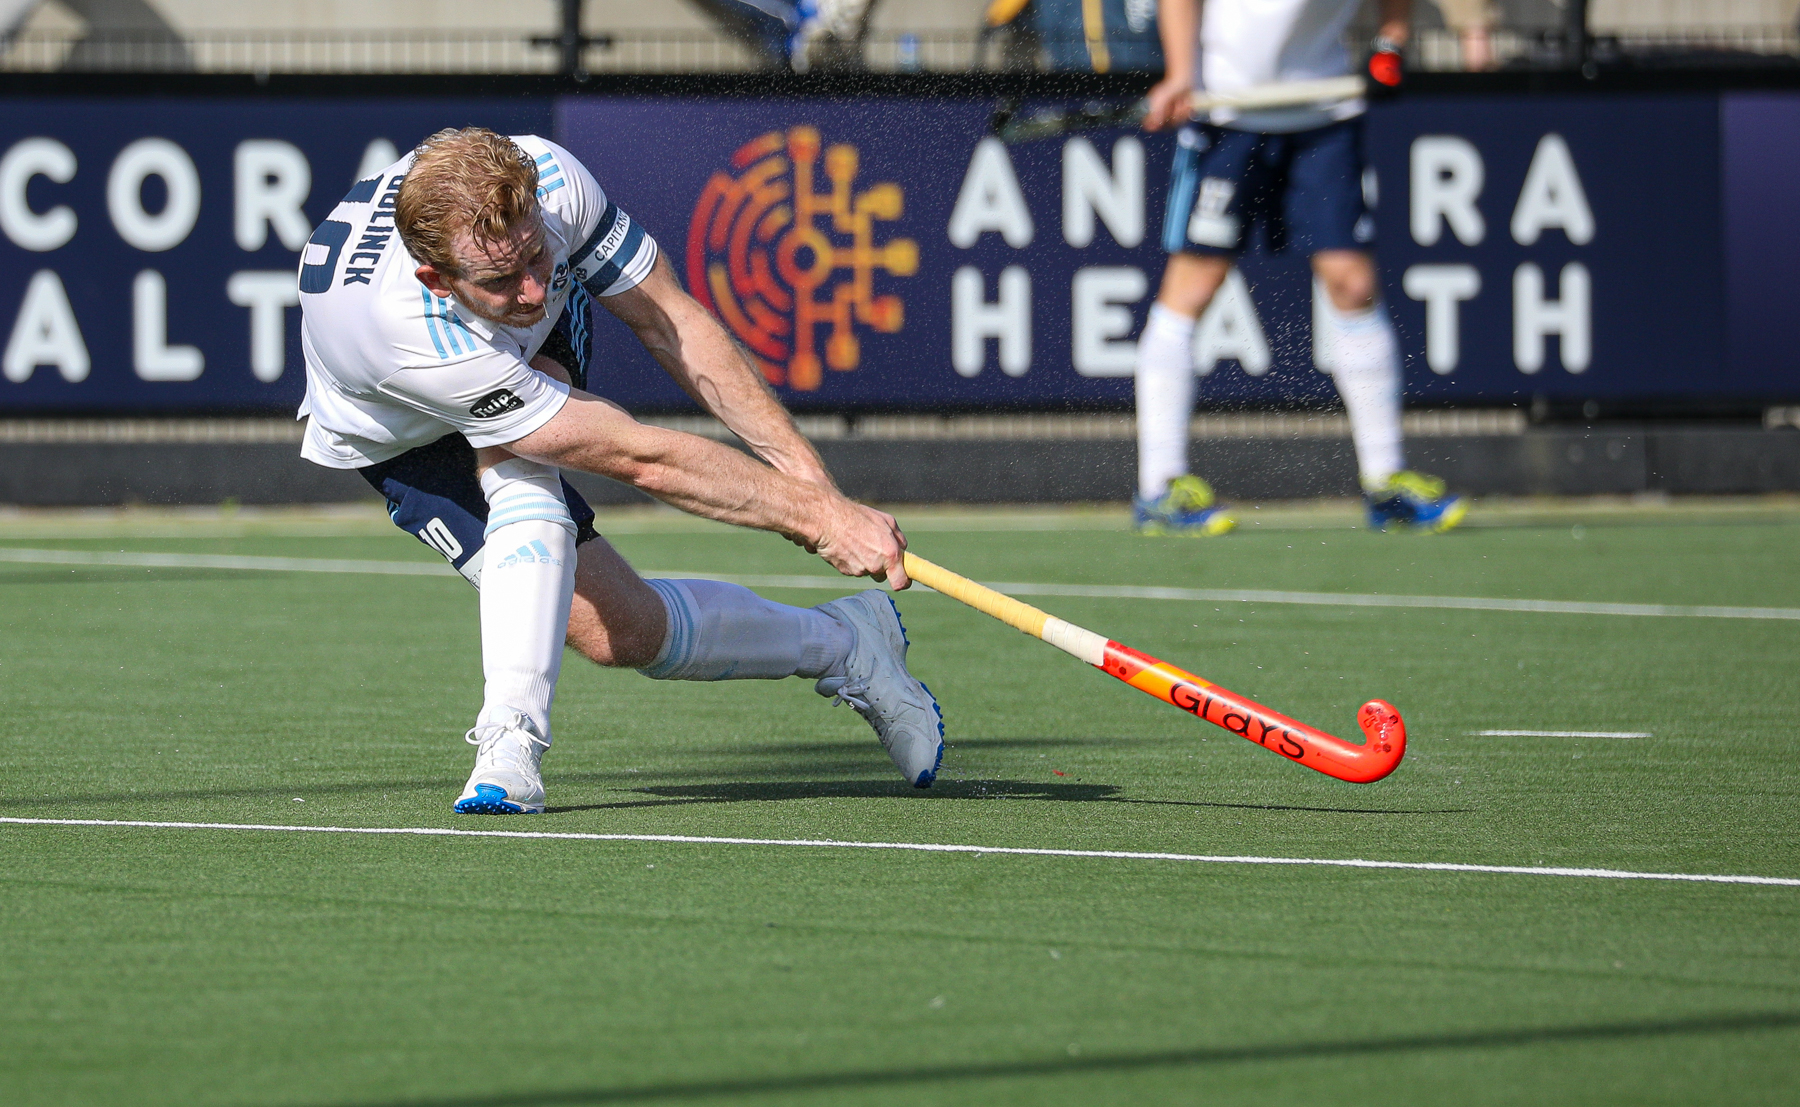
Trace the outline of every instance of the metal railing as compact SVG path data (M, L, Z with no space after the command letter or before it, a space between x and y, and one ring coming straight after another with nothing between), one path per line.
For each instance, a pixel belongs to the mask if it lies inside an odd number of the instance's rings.
M532 41L532 36L493 31L400 30L371 32L210 32L177 39L167 36L121 33L94 35L31 32L16 37L0 53L0 72L82 71L88 72L332 73L551 74L560 70L559 49ZM759 69L767 65L753 48L727 35L703 32L661 32L609 36L608 44L587 46L582 59L588 72L729 72Z
M554 74L564 60L552 41L522 32L393 30L368 32L214 31L190 36L29 32L0 44L0 72L143 72L380 74ZM1597 27L1592 40L1595 59L1655 64L1660 58L1694 65L1800 61L1800 30L1778 25L1609 32ZM581 50L582 66L587 73L730 73L769 69L779 63L750 44L722 32L652 31L613 33ZM862 66L873 72L958 72L1041 68L1041 53L1001 37L958 31L870 35L859 50ZM1446 29L1421 30L1410 50L1410 63L1419 70L1452 72L1470 68L1565 68L1565 40L1560 29L1497 28L1486 33L1483 65L1471 66L1469 39Z
M1751 65L1800 61L1800 28L1775 25L1663 30L1592 31L1588 45L1590 59L1600 64ZM1420 71L1457 72L1473 69L1553 69L1569 67L1566 33L1560 28L1495 28L1486 33L1485 42L1475 43L1466 36L1447 29L1421 30L1415 37L1408 63ZM1485 62L1473 64L1471 55L1485 55Z

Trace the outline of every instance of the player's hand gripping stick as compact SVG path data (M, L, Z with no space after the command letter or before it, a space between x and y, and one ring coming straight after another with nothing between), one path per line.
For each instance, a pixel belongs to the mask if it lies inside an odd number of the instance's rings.
M1405 76L1403 51L1400 45L1385 36L1379 36L1373 41L1366 65L1368 80L1367 92L1373 96L1390 95L1400 89Z
M1036 608L967 579L911 553L904 554L906 571L914 580L1046 642L1144 692L1316 771L1353 783L1372 783L1392 773L1405 754L1405 726L1396 708L1376 699L1363 705L1357 718L1366 740L1360 747L1294 720L1160 660L1052 616Z

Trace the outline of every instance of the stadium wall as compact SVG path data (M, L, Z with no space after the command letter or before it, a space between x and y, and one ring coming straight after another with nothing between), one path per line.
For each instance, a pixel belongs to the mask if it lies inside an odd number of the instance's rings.
M1130 344L1156 280L1168 137L1102 131L1004 148L985 134L1001 97L1047 107L1139 91L1117 78L637 79L570 85L539 79L356 79L11 75L0 88L0 301L6 344L0 418L265 417L294 411L304 390L292 277L301 262L345 278L354 260L305 241L359 172L439 126L469 123L552 135L592 166L611 195L655 234L691 286L730 324L792 409L814 413L1122 411L1130 406ZM1663 74L1435 76L1370 112L1367 139L1387 297L1407 347L1407 400L1412 407L1509 408L1586 418L1750 417L1800 396L1800 83L1789 75ZM1597 431L1542 426L1518 435L1415 440L1418 456L1477 491L1562 491L1610 481L1619 491L1795 487L1783 432L1713 426L1676 431L1660 423L1613 432L1643 459L1601 480L1591 464L1556 461ZM0 443L7 502L91 502L340 498L269 459L292 447L269 443ZM883 499L1113 499L1128 495L1129 442L845 440L825 444L850 485ZM1202 402L1220 409L1328 407L1334 391L1309 358L1312 291L1302 260L1253 257L1201 326ZM1224 445L1205 465L1233 495L1295 495L1350 488L1346 440ZM640 412L681 413L689 402L603 312L596 328L597 389ZM1756 478L1719 477L1734 461L1660 462L1695 453L1748 459ZM29 475L80 456L74 475L39 481Z
M1800 430L1710 425L1614 424L1590 427L1529 427L1513 433L1414 434L1407 441L1412 464L1447 477L1457 489L1479 495L1729 495L1800 491ZM0 505L49 506L336 503L377 498L354 472L325 469L300 460L294 441L240 440L217 434L208 441L119 441L120 435L95 434L56 441L0 442ZM820 452L845 492L860 499L888 503L1114 502L1128 500L1134 487L1135 445L1129 437L852 437L819 439ZM1356 489L1351 440L1337 435L1269 433L1199 437L1190 448L1195 471L1205 473L1224 495L1239 500L1342 496ZM571 481L596 505L648 502L635 490L589 474L568 474Z

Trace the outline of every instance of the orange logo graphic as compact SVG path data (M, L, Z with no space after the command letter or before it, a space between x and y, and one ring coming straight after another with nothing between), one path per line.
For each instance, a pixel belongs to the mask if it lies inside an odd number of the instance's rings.
M897 183L882 182L854 193L860 155L854 146L838 144L824 151L824 173L831 185L827 193L813 190L822 143L817 128L797 125L786 132L769 132L745 144L731 156L731 172L716 171L701 192L690 225L686 257L689 288L750 348L769 382L802 390L818 389L826 365L841 372L857 368L862 357L856 324L887 334L901 330L905 311L898 295L874 293L875 271L905 278L917 272L918 248L912 239L893 239L878 247L874 241L874 222L895 220L902 214L902 190ZM819 356L819 328L829 329Z

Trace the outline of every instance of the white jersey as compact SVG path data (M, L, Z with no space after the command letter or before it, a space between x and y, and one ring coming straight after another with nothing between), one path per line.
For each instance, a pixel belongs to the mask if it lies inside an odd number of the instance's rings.
M1200 87L1207 91L1230 92L1257 85L1341 77L1352 72L1352 62L1343 39L1361 0L1204 0L1199 35ZM1250 110L1214 108L1209 119L1214 124L1248 131L1284 133L1311 129L1360 114L1366 107L1361 97L1321 104Z
M360 181L313 234L302 256L300 284L307 393L299 415L310 418L300 453L310 461L333 468L358 468L389 459L458 431L476 448L509 443L538 429L558 412L569 395L569 387L528 367L560 316L577 279L595 296L614 296L636 286L649 274L658 254L654 240L608 199L589 172L564 149L537 136L514 136L513 141L538 163L538 195L554 266L544 314L533 327L512 327L487 322L451 298L438 298L415 277L416 262L394 233L394 205L411 153L370 180Z

